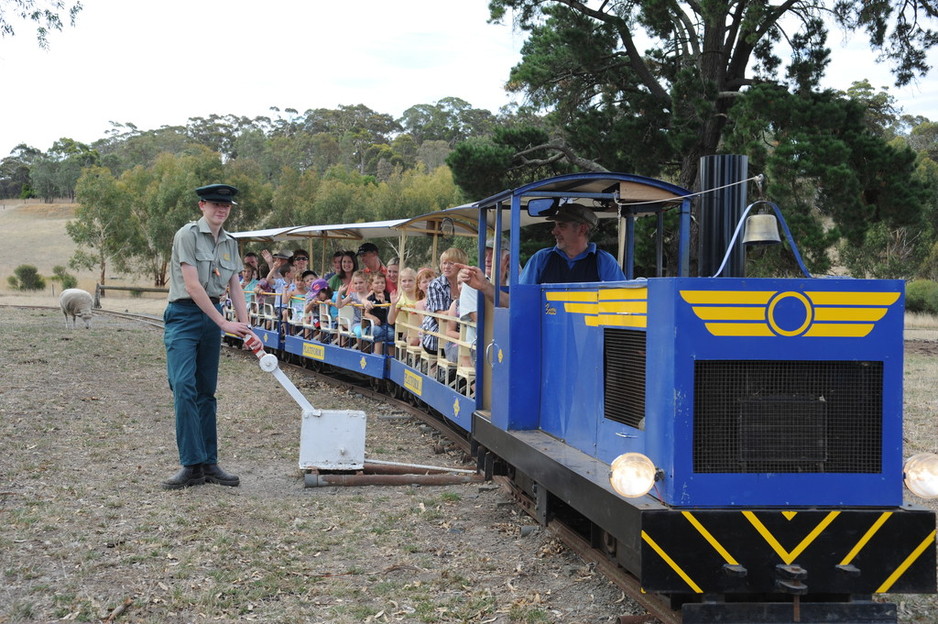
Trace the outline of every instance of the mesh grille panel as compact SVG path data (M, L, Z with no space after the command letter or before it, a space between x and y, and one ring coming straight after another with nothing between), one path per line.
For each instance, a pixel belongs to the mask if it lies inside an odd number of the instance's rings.
M646 333L642 331L608 328L604 329L604 417L639 429L645 414L645 376L646 354Z
M698 473L832 472L855 473L877 473L881 471L882 362L798 361L697 361L695 365L694 434L694 471Z

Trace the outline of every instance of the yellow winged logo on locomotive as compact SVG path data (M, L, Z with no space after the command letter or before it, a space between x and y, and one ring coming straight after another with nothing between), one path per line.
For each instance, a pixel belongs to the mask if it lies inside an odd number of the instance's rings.
M712 335L742 337L866 337L900 297L899 292L771 291L684 290L679 293Z

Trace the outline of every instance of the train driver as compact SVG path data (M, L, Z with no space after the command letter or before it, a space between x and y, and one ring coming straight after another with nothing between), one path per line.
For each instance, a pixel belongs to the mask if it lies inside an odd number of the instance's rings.
M521 284L559 283L625 280L625 276L614 256L597 248L595 243L590 242L590 234L599 221L591 209L581 204L569 203L561 205L548 219L556 224L551 231L556 243L554 247L539 250L529 260L519 278ZM480 291L489 299L494 299L494 286L478 267L462 266L460 272L460 280ZM500 302L507 306L509 301L508 293L501 293Z

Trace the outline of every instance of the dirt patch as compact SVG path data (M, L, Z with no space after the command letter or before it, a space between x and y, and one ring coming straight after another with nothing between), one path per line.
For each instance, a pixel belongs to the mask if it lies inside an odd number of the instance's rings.
M298 407L252 357L236 352L223 353L218 393L221 464L242 478L239 489L208 485L175 492L161 490L158 483L177 469L170 393L166 385L161 331L98 315L91 330L65 331L59 312L1 308L0 338L6 350L0 396L0 570L0 622L99 621L129 601L117 622L259 621L264 622L612 622L619 615L637 612L621 593L515 508L500 489L488 484L428 487L305 488L297 463L300 420ZM368 424L366 447L369 458L467 468L461 452L446 446L427 427L384 404L289 373L307 396L319 408L365 410Z
M76 204L41 204L35 204L25 205L18 208L21 216L27 218L70 219L74 217L75 209L79 206Z

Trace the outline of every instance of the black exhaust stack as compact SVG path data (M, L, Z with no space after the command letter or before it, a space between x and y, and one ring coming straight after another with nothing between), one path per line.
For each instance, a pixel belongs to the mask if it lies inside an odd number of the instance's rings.
M748 178L748 158L743 155L714 155L701 158L699 170L701 195L698 203L699 233L699 245L698 270L701 277L713 276L719 268L735 229L746 207L747 184L736 184ZM720 277L745 277L745 255L741 232Z

